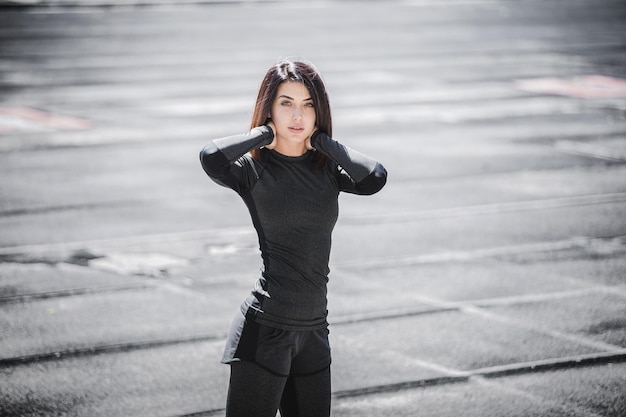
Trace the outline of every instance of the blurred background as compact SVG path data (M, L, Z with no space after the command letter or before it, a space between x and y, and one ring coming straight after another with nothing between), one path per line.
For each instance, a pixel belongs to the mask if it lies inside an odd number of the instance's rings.
M0 416L223 416L229 368L218 363L230 320L256 279L260 265L256 237L244 205L236 194L213 183L201 169L197 154L208 140L247 131L261 77L282 58L310 60L324 76L330 95L336 139L381 161L390 172L387 187L372 197L340 196L341 216L334 233L329 292L335 416L622 416L626 414L626 10L624 0L333 0L322 1L0 0Z

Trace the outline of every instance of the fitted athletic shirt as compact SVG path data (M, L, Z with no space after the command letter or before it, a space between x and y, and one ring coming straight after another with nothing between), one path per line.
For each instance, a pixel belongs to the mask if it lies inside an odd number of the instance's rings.
M297 157L290 157L263 147L270 144L274 137L272 129L266 126L253 128L249 133L214 140L201 151L200 158L204 170L216 183L235 190L246 204L257 232L263 267L250 297L241 305L244 313L251 309L255 312L255 321L261 324L287 330L314 330L327 326L327 289L332 232L338 217L338 196L340 191L368 196L377 192L386 184L387 171L380 163L339 143L320 131L316 131L311 138L311 144L316 150ZM329 158L322 166L317 162L316 151L325 155ZM261 158L255 159L248 152L261 147Z

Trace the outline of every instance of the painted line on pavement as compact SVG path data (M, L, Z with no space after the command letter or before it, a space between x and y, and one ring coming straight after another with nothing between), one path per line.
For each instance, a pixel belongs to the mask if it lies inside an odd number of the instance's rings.
M502 314L498 314L484 308L468 305L459 310L464 313L482 317L489 321L496 322L537 333L542 334L551 338L573 343L583 346L602 351L613 352L619 352L622 347L590 339L576 334L566 333L541 326L531 322L527 323L523 321L514 319L508 316Z
M104 208L117 208L125 206L133 206L137 201L125 200L119 201L108 201L95 203L64 204L66 205L50 205L42 207L16 208L14 209L0 210L0 217L9 217L29 215L45 214L49 213L69 211L88 210Z
M541 294L535 294L527 296L507 297L475 301L452 301L441 300L430 297L415 295L421 301L429 305L429 307L390 310L361 314L348 315L332 320L332 325L346 325L356 323L391 319L429 314L437 314L448 311L455 311L480 317L530 331L540 333L551 338L569 342L601 351L612 352L620 352L623 347L598 341L574 334L567 333L539 326L532 323L528 323L488 310L491 306L509 306L534 302L543 302L583 296L598 293L609 293L624 297L623 291L615 291L613 287L603 286L595 286L590 288L571 291Z
M616 236L609 238L596 238L582 237L550 242L541 242L513 245L508 245L464 251L452 251L394 258L378 258L346 261L334 264L335 267L347 267L361 270L366 269L370 270L374 269L397 268L426 264L453 262L465 262L488 258L526 254L558 251L570 249L584 249L593 247L605 242L617 239L622 240L625 236Z
M335 316L331 321L333 325L347 325L356 323L399 318L421 315L436 314L451 311L466 311L470 308L485 308L507 306L561 300L594 294L614 294L626 298L626 293L617 287L603 286L594 286L575 290L523 295L464 301L449 301L435 300L431 298L421 297L422 301L430 305L426 307L390 309L360 313L347 314ZM607 345L601 347L614 349L616 347Z
M82 288L34 293L30 293L8 296L0 296L0 305L14 303L22 303L55 298L60 298L96 294L101 294L137 290L142 290L156 287L156 285L148 282L138 283L114 286L107 286L92 288Z
M444 309L454 306L458 306L458 311L462 313L481 317L487 320L500 323L533 332L538 333L551 338L584 346L600 351L607 352L619 352L624 350L622 346L618 346L587 338L576 334L559 331L544 327L531 322L526 322L512 318L503 314L499 314L485 308L485 306L480 306L466 302L451 302L430 297L416 295L418 299L435 307L440 307ZM607 288L600 286L589 288L589 293L594 293L598 287L604 292ZM582 294L575 291L568 291L567 296L578 296ZM563 293L560 294L562 298Z
M254 236L254 229L251 227L233 227L231 228L220 228L156 234L104 239L56 243L27 245L4 247L0 247L0 255L28 254L69 252L86 248L93 248L116 249L131 246L151 244L150 245L160 244L167 245L180 242L209 239L207 240L214 240L218 239L223 240L227 237L238 236Z
M494 307L518 304L532 303L548 301L560 300L597 293L611 294L626 298L626 291L616 286L597 285L590 287L566 291L553 292L534 294L525 294L513 296L507 296L503 297L472 300L464 302L479 307Z
M597 365L601 365L626 361L626 348L615 352L605 352L525 362L482 368L464 372L459 370L457 375L428 378L398 383L374 386L350 390L337 391L333 393L333 398L346 398L387 393L426 387L446 385L466 382L475 377L493 378L563 369L569 369Z
M610 193L583 195L543 199L498 203L427 210L420 210L405 212L385 213L344 217L340 220L342 224L350 225L355 224L360 225L364 224L405 223L411 221L431 220L437 218L498 214L526 211L542 210L589 205L608 204L626 202L626 193Z
M218 341L222 341L226 338L226 334L222 333L198 335L193 336L168 339L162 339L115 344L63 350L52 352L14 357L4 358L0 358L0 368L4 368L9 367L49 361L56 361L66 359L71 359L79 357L118 353L146 349L150 349L181 344Z

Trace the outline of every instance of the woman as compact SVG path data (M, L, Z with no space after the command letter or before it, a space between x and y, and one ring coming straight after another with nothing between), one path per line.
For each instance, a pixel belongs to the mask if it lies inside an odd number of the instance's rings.
M230 329L222 362L232 365L226 412L227 417L275 416L279 408L282 417L330 416L330 348L328 339L327 300L328 265L332 233L338 214L338 196L340 191L368 195L378 192L385 185L387 173L381 164L333 140L330 107L322 78L311 65L301 62L282 61L269 69L261 85L252 119L250 132L212 141L201 151L200 158L204 171L216 182L237 192L247 205L258 235L263 267L252 293L244 302Z

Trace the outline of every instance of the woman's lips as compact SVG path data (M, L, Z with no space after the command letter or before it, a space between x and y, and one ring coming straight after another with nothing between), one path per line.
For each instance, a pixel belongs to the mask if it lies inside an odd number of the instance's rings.
M288 127L289 131L293 132L294 133L301 133L305 130L304 129L303 127L292 126L294 127Z

